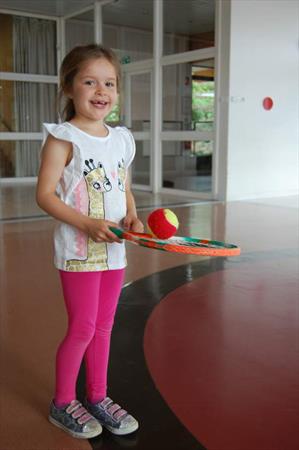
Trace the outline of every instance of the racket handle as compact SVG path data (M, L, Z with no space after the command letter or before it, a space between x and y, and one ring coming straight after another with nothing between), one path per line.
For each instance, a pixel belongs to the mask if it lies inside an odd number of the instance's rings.
M121 229L114 227L110 226L109 229L115 234L116 234L117 237L122 238L123 236L123 231Z

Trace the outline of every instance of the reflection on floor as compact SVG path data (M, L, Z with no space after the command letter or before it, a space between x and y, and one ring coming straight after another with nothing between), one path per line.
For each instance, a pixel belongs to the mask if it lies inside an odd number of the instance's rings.
M166 180L164 177L163 186L166 187L170 187L174 189L178 189L190 191L200 192L204 192L208 193L212 191L212 177L209 175L187 176L181 176L177 174L173 177L168 175Z
M35 201L35 183L29 183L29 182L24 185L4 184L0 184L0 220L7 221L17 220L21 218L24 219L41 218L46 217L46 213L38 207ZM192 195L179 199L177 195L169 194L153 194L143 191L133 191L138 209L154 209L161 206L173 206L187 204L196 204L201 202L198 198L194 198Z
M109 394L137 416L141 423L140 431L126 438L113 437L106 431L98 438L88 441L75 440L47 422L48 404L53 394L55 352L64 335L67 322L58 276L52 262L52 235L54 224L53 219L0 221L1 358L1 450L85 450L89 449L114 450L128 448L142 450L298 450L299 444L296 419L298 415L298 360L295 346L298 326L297 302L299 297L298 278L298 198L290 197L246 202L192 204L172 208L180 220L179 234L211 238L238 244L242 250L241 256L234 258L209 258L171 254L127 244L128 266L125 283L116 318L112 340L109 383ZM6 215L36 214L36 208L21 192L12 194L7 191L1 209ZM140 194L140 208L157 204L158 198ZM78 381L78 396L84 396L84 371L82 366ZM149 210L140 210L140 217L145 222ZM18 197L19 203L7 205Z

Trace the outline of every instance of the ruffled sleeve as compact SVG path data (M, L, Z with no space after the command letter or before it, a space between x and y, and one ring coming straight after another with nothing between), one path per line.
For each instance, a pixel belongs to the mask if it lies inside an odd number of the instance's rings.
M127 169L131 164L134 158L136 150L136 147L134 139L132 133L125 127L116 127L116 129L120 134L122 138L125 143L125 148L126 148L124 161L125 165Z
M57 188L57 193L61 194L63 193L64 198L66 201L68 193L72 193L72 192L80 181L82 177L84 164L78 143L75 140L70 128L67 125L67 123L56 124L54 123L43 123L43 146L49 134L55 137L55 138L70 142L72 143L73 153L73 157L70 163L65 167L63 175Z
M48 123L44 123L43 126L43 145L47 138L49 134L50 134L56 138L59 139L67 141L72 142L72 138L70 130L62 123L63 124Z

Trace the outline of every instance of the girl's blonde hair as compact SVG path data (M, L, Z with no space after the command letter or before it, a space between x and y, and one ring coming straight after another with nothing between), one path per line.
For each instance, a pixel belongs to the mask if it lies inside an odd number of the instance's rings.
M90 44L83 46L78 46L72 49L64 58L60 69L60 86L58 99L59 101L59 111L61 107L62 100L65 99L65 104L62 110L61 116L62 120L69 121L75 116L75 111L73 101L67 95L71 90L74 78L80 69L83 63L89 60L103 58L107 60L115 69L117 85L117 91L120 92L120 87L121 69L120 64L116 55L112 50L101 45L95 44Z

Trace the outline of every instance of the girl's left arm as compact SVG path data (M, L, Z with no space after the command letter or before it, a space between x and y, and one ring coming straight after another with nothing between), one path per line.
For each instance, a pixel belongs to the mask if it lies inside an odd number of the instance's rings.
M125 191L126 192L127 212L126 216L123 221L123 225L125 229L135 232L142 233L144 232L144 227L141 221L138 219L137 214L134 196L131 190L130 185L129 177L127 177Z

